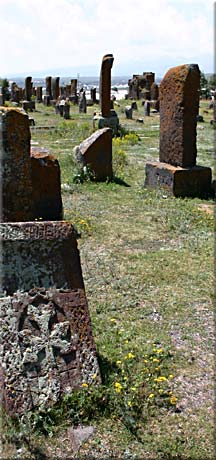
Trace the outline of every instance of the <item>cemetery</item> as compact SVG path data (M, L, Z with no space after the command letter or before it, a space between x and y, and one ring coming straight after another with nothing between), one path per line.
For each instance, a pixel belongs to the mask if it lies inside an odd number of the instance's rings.
M214 404L214 320L213 309L214 287L214 216L215 182L214 157L215 104L201 97L199 64L183 64L169 69L158 86L153 71L135 75L128 81L128 95L117 102L111 95L113 55L107 54L102 58L98 101L95 88L91 88L91 99L86 99L85 89L77 87L77 80L73 78L70 85L61 86L61 77L46 76L44 96L41 87L34 88L32 76L26 76L24 90L13 83L10 100L3 100L0 108L2 207L0 228L2 255L0 302L1 328L1 365L2 459L134 459L213 459Z

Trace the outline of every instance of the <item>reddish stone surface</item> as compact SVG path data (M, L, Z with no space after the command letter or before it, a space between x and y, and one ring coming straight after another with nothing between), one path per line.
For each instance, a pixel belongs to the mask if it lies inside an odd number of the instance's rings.
M3 405L8 414L23 413L35 407L39 408L53 404L65 394L80 386L84 383L100 383L100 375L89 315L75 233L72 225L66 222L30 222L28 223L16 223L0 224L0 232L3 250L2 279L2 293L0 299L0 335L1 341L0 358L1 392Z
M108 54L103 57L102 61L100 77L100 101L101 111L102 117L110 117L111 101L111 69L113 64L114 58L112 54Z
M32 201L32 189L31 172L30 149L30 132L28 116L24 115L21 111L11 108L0 107L0 116L2 123L0 124L2 133L2 175L1 179L2 183L2 212L1 221L25 221L34 219Z
M84 165L88 165L93 172L96 180L105 180L109 177L112 177L112 128L104 128L98 130L80 144L76 149L76 155L77 161Z
M160 85L160 161L185 168L195 166L197 153L196 144L196 118L198 114L199 106L200 71L198 65L192 64L190 65L183 65L172 68L166 73Z
M164 163L154 162L146 163L146 171L145 186L152 188L163 187L177 197L195 197L206 198L211 195L211 181L212 177L211 168L207 167L197 166L190 168L183 168Z
M59 85L60 81L60 77L55 77L57 78L52 78L52 96L54 100L57 100L60 94L60 87Z
M58 160L48 153L43 151L43 149L31 148L31 176L33 192L32 193L32 197L34 208L34 214L35 218L41 218L44 220L62 220L62 204L61 191L60 168Z
M32 148L30 158L30 132L28 116L24 115L19 109L0 107L0 115L2 123L0 123L2 140L2 174L1 178L2 188L2 206L1 221L19 222L28 221L40 218L44 220L58 220L62 219L62 204L61 193L60 170L59 164L57 160L47 152L42 149L36 149Z

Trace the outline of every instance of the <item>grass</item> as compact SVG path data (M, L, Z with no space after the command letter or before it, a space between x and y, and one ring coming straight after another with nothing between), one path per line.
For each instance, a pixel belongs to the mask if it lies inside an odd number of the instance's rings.
M63 442L66 450L70 448L67 439L67 427L73 424L95 425L96 429L92 437L81 446L75 458L120 459L214 459L213 378L213 297L213 235L214 231L213 200L175 198L163 190L151 190L143 188L146 161L158 159L159 151L159 114L153 114L141 124L136 122L136 118L143 117L143 108L138 101L138 111L134 113L134 120L126 120L123 113L125 102L121 101L116 109L122 126L129 135L113 140L113 156L114 172L119 181L103 183L95 183L88 180L83 183L73 183L76 170L73 159L73 147L92 133L92 114L98 107L89 107L86 115L79 115L77 106L71 106L71 120L62 121L53 109L40 106L34 114L36 126L56 126L49 130L32 128L32 141L50 150L59 160L61 169L64 218L72 222L82 237L78 240L85 286L102 376L102 386L85 387L66 398L57 406L40 413L30 414L24 422L6 421L8 433L5 439L5 449L11 450L11 457L22 444L22 458L45 458L45 451L52 458L56 458L59 443ZM205 123L198 123L197 132L198 164L213 167L213 129L209 122L213 116L207 101L201 101L200 113L204 115Z

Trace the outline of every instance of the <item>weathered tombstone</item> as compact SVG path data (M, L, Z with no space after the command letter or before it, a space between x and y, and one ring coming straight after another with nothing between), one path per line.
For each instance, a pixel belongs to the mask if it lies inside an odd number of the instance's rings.
M71 95L71 85L66 85L65 90L66 97L70 97Z
M65 222L28 222L0 223L0 233L2 248L2 260L0 304L0 335L1 339L0 358L0 380L1 402L5 410L10 415L21 414L36 408L40 409L54 404L64 395L80 387L84 384L100 383L100 375L92 332L75 233L72 224Z
M77 89L77 79L71 79L71 91L70 89L71 95L69 97L71 102L74 102L72 103L77 104L78 100Z
M137 103L136 101L132 101L131 104L132 111L133 110L138 110Z
M103 128L93 133L90 137L85 140L78 146L74 148L74 152L76 161L83 167L88 166L93 174L96 180L105 180L112 177L112 130L109 128Z
M30 149L30 132L28 116L15 109L0 107L0 117L1 121L0 126L1 131L0 136L2 140L1 175L2 199L2 213L1 220L6 221L25 221L32 220L34 217L32 202L32 189L31 172Z
M158 100L159 96L159 89L158 85L154 82L153 82L150 89L151 99L152 100Z
M55 77L57 78L52 78L52 96L54 100L57 100L60 94L60 86L59 88L60 77Z
M85 90L83 90L80 92L79 99L79 113L86 113L87 111L87 104L86 99Z
M45 80L46 90L46 96L49 96L50 100L52 99L52 78L51 76L47 76Z
M100 77L100 90L99 88L100 96L100 101L101 111L102 117L110 117L110 111L111 89L111 69L113 64L114 58L112 54L108 54L103 57L102 61Z
M196 126L199 107L200 71L198 65L193 64L189 65L183 65L172 68L166 73L160 85L160 152L159 157L160 163L156 162L146 164L146 176L145 185L154 187L159 186L164 186L171 190L175 196L196 196L209 195L211 192L211 168L206 167L196 166L196 157L197 153L196 142Z
M70 105L68 101L66 99L64 107L63 114L64 119L70 119Z
M132 117L133 111L132 106L125 106L125 114L127 119L132 119Z
M144 115L146 116L150 116L150 101L148 100L146 100L144 104Z
M27 101L31 101L32 93L32 78L33 77L29 76L25 78L25 96Z
M5 222L24 221L31 221L37 218L57 220L62 219L62 207L61 194L60 171L58 161L46 153L43 152L30 156L30 138L29 117L21 112L19 109L0 107L0 137L2 141L1 166L2 211L1 220Z
M60 168L58 160L51 155L48 151L38 147L31 147L30 155L31 163L32 198L34 211L34 215L36 219L49 220L55 221L56 220L61 220L63 216L62 200L61 195L61 189Z
M101 116L94 116L93 121L93 127L97 123L99 129L106 127L110 127L115 135L118 133L119 124L119 120L115 110L111 109L111 69L113 64L114 58L112 54L108 54L103 57L102 61L100 77L99 93L101 112Z
M91 91L91 99L94 105L97 101L96 98L96 87L92 87L94 88L91 88L90 93Z
M42 101L42 86L38 86L40 87L37 87L36 92L36 99L38 103L41 103Z

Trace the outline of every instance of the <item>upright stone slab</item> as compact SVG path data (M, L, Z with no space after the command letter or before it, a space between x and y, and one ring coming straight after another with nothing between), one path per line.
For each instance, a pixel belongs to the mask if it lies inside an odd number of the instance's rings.
M46 96L49 96L50 99L52 99L52 78L51 76L47 76L45 80L46 90Z
M18 109L10 108L0 107L0 124L1 152L1 178L2 202L1 210L2 214L0 220L6 222L29 221L40 218L45 219L60 220L62 216L61 183L60 180L60 170L58 161L46 152L37 148L35 153L33 148L30 156L30 137L29 118Z
M79 99L79 113L86 113L87 111L87 103L86 99L85 90L83 90L80 92Z
M57 78L52 78L52 96L54 100L57 100L60 94L60 87L59 83L60 81L60 77L55 77Z
M101 115L95 115L93 119L93 124L94 128L97 122L97 128L101 129L105 127L110 127L112 130L115 136L118 132L119 124L119 120L116 112L112 109L113 103L111 100L111 69L113 64L114 58L112 54L108 54L103 57L102 61L100 77L99 94L100 103L101 111Z
M49 220L61 220L63 216L63 210L61 192L61 187L60 168L58 160L51 155L48 151L37 147L31 147L31 167L32 193L32 198L34 210L34 215L36 219Z
M200 71L197 64L183 65L172 68L166 73L160 85L160 161L168 163L174 166L179 166L183 168L195 166L197 153L196 142L196 120L199 110Z
M79 387L84 383L89 384L100 381L99 371L82 275L78 249L73 227L70 223L62 222L30 222L26 223L6 223L0 224L0 232L2 243L2 282L0 298L0 376L0 388L3 406L9 415L20 414L35 408L43 408L56 402L64 395Z
M2 139L1 166L2 207L2 212L1 221L23 221L32 220L34 216L32 201L32 188L31 171L30 148L30 132L28 116L22 113L19 109L0 107L0 138Z
M32 91L32 86L33 86L32 82L32 78L33 77L29 76L25 78L25 96L27 101L31 101Z
M111 69L113 64L114 58L112 54L107 54L103 57L102 61L100 77L100 101L101 111L102 117L110 117L111 101Z
M112 130L109 128L104 128L99 130L98 130L85 140L78 146L74 148L75 156L76 160L83 166L88 166L94 174L95 180L105 180L112 177Z
M160 85L160 151L159 158L160 162L150 162L146 164L146 173L145 186L150 187L163 187L172 192L175 196L208 197L211 193L211 168L196 165L196 157L197 153L196 142L196 125L199 106L200 72L198 65L194 64L189 64L172 68L167 72Z
M43 98L42 87L43 86L39 86L38 88L37 86L36 93L36 98L38 103L41 103Z

